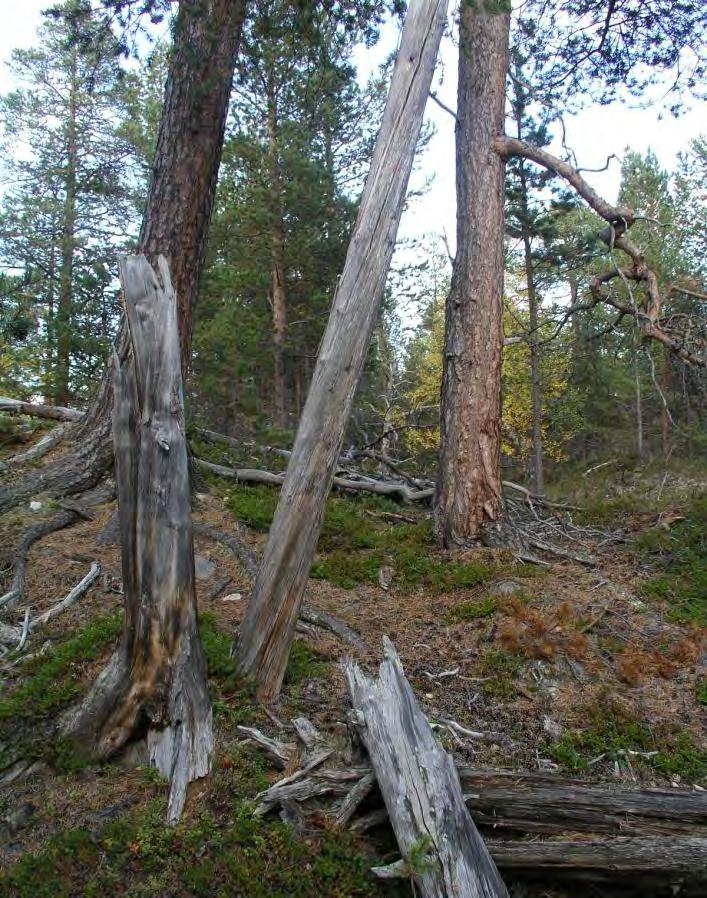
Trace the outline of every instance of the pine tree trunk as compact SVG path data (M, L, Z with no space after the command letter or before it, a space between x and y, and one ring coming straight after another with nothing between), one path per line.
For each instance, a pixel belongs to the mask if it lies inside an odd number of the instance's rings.
M538 299L536 291L531 252L530 236L528 232L527 224L524 224L523 240L524 244L524 255L529 311L530 337L531 394L532 414L532 466L534 491L538 496L544 493L544 478L542 432L542 393L540 369L540 352L538 338ZM525 190L525 180L522 176L523 190Z
M238 669L257 681L259 697L270 701L279 694L328 496L340 453L345 429L379 310L439 45L446 16L447 0L410 0L388 99L356 223L324 336L260 569L238 640L234 647Z
M144 257L130 257L120 265L132 352L126 360L115 359L115 402L113 424L125 599L125 622L122 643L82 705L64 720L63 733L80 740L82 745L101 756L111 756L133 737L146 735L152 763L172 782L168 815L173 822L180 816L189 781L208 774L213 747L211 706L206 685L206 668L197 626L189 471L185 430L176 301L165 259L159 258L159 279Z
M504 249L504 161L492 150L492 143L504 131L505 83L508 66L509 12L483 10L480 4L461 5L456 147L457 173L457 251L447 305L441 405L441 440L435 514L436 536L445 547L468 545L480 540L497 542L505 528L500 465L501 427L502 304Z
M197 287L204 258L207 232L214 200L234 68L247 0L180 0L151 183L137 250L154 262L159 253L169 258L177 298L182 370L188 367ZM112 464L111 417L113 402L113 368L109 364L87 413L72 435L74 449L46 468L0 490L0 512L4 511L43 489L56 496L91 488L103 477ZM125 356L128 335L122 324L116 342L119 356Z
M660 381L660 385L662 394L660 418L661 428L661 445L663 462L667 462L671 453L669 432L670 418L669 410L666 404L670 386L670 353L668 349L664 348L662 354Z
M285 276L285 239L283 217L282 181L279 163L277 102L274 89L271 82L268 93L268 142L270 193L272 280L272 305L274 356L274 425L284 430L287 426L286 397L285 350L287 303Z
M640 376L640 372L636 350L634 350L634 369L635 391L636 432L636 451L639 459L643 459L644 455L643 413L642 408L642 396Z
M70 366L72 333L73 267L75 244L77 169L77 72L77 52L74 48L72 52L69 97L69 106L66 128L67 147L64 208L61 247L61 257L60 278L56 322L57 347L54 398L55 404L63 406L68 405L70 400Z

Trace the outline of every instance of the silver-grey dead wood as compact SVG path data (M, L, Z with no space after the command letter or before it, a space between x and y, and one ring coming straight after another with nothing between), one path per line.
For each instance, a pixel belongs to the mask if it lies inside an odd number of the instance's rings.
M271 700L279 693L304 592L347 423L381 301L445 20L448 0L411 0L406 19L386 106L354 231L320 351L252 598L235 648L238 670L257 681L260 698Z

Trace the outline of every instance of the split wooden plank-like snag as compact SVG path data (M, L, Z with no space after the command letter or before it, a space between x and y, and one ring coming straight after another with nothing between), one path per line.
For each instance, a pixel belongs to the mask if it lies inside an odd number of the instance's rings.
M184 419L180 357L175 297L166 260L160 256L156 273L144 256L122 258L120 272L125 301L130 350L123 358L115 357L114 419L113 424L125 599L125 622L122 643L81 706L65 718L63 729L102 756L112 755L133 738L146 736L151 763L172 783L167 814L171 822L180 816L189 782L209 773L213 749L212 714L206 679L206 667L197 626L189 470Z
M381 665L378 680L370 680L354 662L346 661L344 666L355 717L362 741L366 747L402 856L402 864L387 872L411 877L418 893L425 898L499 898L508 894L494 863L465 805L461 784L453 759L439 744L404 674L400 660L391 642L384 637L384 660ZM385 868L374 872L386 876Z

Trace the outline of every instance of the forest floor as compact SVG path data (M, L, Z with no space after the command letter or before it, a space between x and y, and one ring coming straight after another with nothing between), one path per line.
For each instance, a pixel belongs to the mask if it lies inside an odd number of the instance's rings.
M663 470L598 471L594 480L578 477L563 493L583 506L574 521L621 533L621 542L576 536L597 562L592 566L557 558L548 565L523 564L509 551L439 552L432 543L429 511L374 498L332 496L305 602L343 620L361 635L369 650L357 658L372 670L380 662L382 636L391 637L420 702L431 720L450 719L472 730L501 734L497 742L478 742L440 729L441 738L460 761L479 766L561 771L611 782L707 787L707 496L704 470ZM167 786L147 765L139 746L115 763L96 765L56 739L53 728L59 713L83 694L106 662L120 634L122 601L119 545L96 543L116 510L112 503L96 509L96 517L44 538L31 549L23 607L3 618L20 626L27 603L36 614L56 603L99 561L103 575L78 603L31 636L22 661L6 655L0 665L0 896L99 896L111 888L127 896L338 896L411 895L409 885L382 886L369 875L370 866L396 857L391 833L380 830L365 838L318 829L295 841L284 823L253 820L250 801L279 774L235 731L238 724L256 726L274 737L287 735L277 724L304 714L327 734L345 730L348 699L339 661L354 650L331 633L314 627L297 636L281 700L269 713L257 705L234 677L229 648L247 604L250 581L228 548L201 535L196 536L199 609L213 700L217 750L213 775L193 785L183 820L175 829L164 826ZM234 531L234 517L254 550L261 551L278 493L266 487L229 487L215 481L195 498L194 519L227 533ZM35 512L26 508L4 517L0 534L0 557L11 558L21 529L55 513L51 500Z

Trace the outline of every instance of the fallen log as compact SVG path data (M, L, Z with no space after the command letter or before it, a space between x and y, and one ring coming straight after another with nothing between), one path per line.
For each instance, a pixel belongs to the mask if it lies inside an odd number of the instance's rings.
M586 782L549 773L457 767L465 801L477 825L499 832L559 836L572 832L599 835L621 835L645 838L656 836L684 836L707 839L707 797L704 792L669 789L644 789ZM339 795L347 790L334 786L345 782L349 790L372 771L365 764L334 771L316 771L300 783L297 796L284 793L284 798L302 800L326 794ZM356 822L353 828L364 829L386 822L386 811L372 802L372 809L366 818ZM281 761L277 766L286 767L292 763L293 745L279 743ZM272 741L261 732L244 733L263 748Z
M464 803L461 785L452 757L441 748L416 700L391 641L384 637L385 659L380 667L379 679L373 682L351 661L344 662L343 666L360 735L369 755L403 859L402 873L414 883L415 891L425 898L472 898L484 896L507 896L507 891ZM396 873L401 876L401 868L396 864Z
M332 483L334 488L352 492L368 492L389 497L394 500L406 503L429 501L434 495L434 488L412 489L405 483L394 481L382 481L371 479L357 480L335 476ZM280 487L284 481L286 475L265 470L248 468L231 468L213 463L194 457L193 461L196 467L222 477L242 483L254 483Z
M74 422L83 417L83 412L79 410L65 407L31 403L13 399L8 397L0 397L0 411L22 415L66 422Z
M707 887L707 839L683 837L645 838L618 837L612 839L584 841L490 841L488 846L496 864L510 876L532 876L546 880L567 879L597 882L618 886L622 883L644 893L673 895L687 892L704 895Z
M555 774L460 768L459 772L467 803L477 823L500 829L529 833L543 833L555 835L570 831L643 836L684 835L707 838L707 796L704 792L657 789L641 789L588 783L584 781L563 778Z

